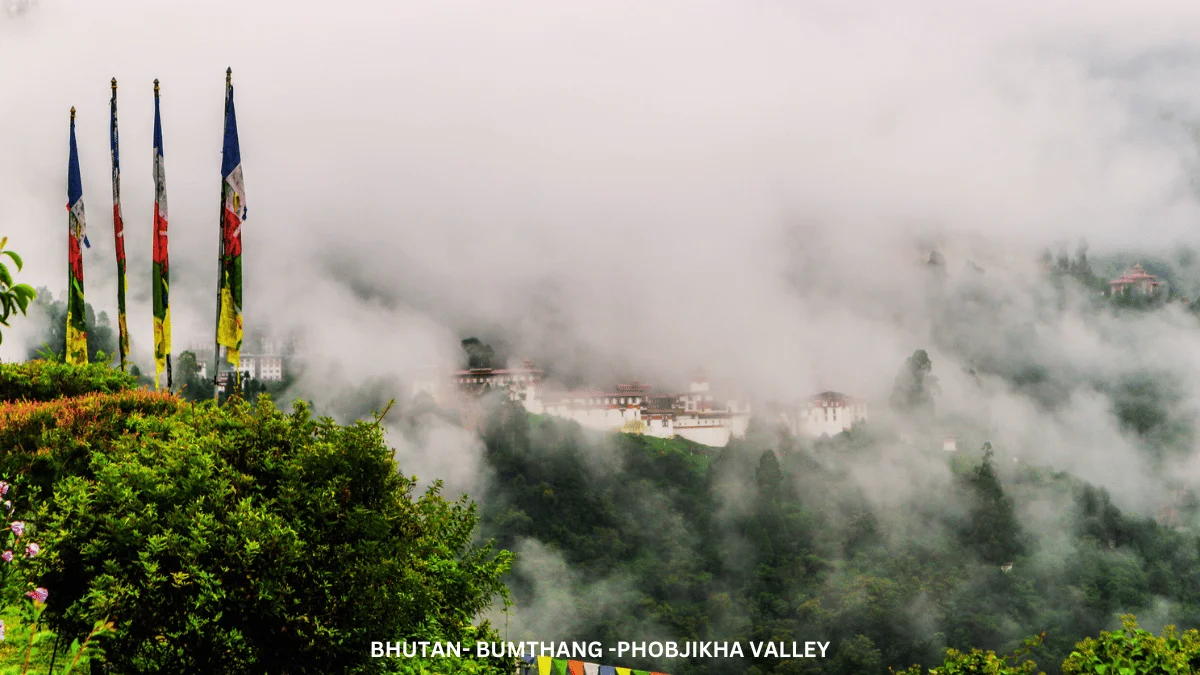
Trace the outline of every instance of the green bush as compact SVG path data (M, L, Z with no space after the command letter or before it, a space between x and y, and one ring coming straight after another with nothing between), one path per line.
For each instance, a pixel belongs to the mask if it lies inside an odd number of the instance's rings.
M117 630L104 642L108 663L120 673L178 672L271 673L385 672L402 666L397 659L370 659L370 641L495 639L488 624L471 625L497 596L508 600L501 578L511 564L511 553L471 544L477 516L473 503L443 500L437 484L417 497L414 480L400 475L377 424L341 426L328 419L315 419L303 403L287 416L264 398L254 407L237 400L220 408L211 403L189 405L167 395L136 391L43 403L0 404L0 460L53 498L40 517L44 554L35 559L42 585L56 590L44 618L67 637L85 637L99 619L110 616ZM502 663L481 664L481 672L501 672Z
M129 430L131 422L142 417L169 416L179 412L184 404L168 394L139 390L108 394L97 394L46 402L0 403L0 474L23 480L28 498L43 503L52 498L54 482L65 476L91 476L91 449L110 445Z
M91 393L113 393L134 388L137 383L133 376L113 369L102 363L97 363L81 366L75 366L51 361L35 360L22 363L0 363L0 401L48 401L64 397L80 396Z
M1060 666L1062 675L1194 675L1200 672L1200 632L1194 629L1179 634L1173 626L1167 626L1160 637L1140 628L1132 614L1122 618L1123 630L1101 632L1099 638L1087 638L1080 642ZM1025 645L1011 656L997 656L994 652L975 649L968 653L948 649L943 665L927 671L928 675L1035 675L1037 665L1025 657L1043 641L1044 635L1025 640ZM922 675L923 669L917 665L903 671L892 671L896 675Z
M1151 675L1155 674L1178 675L1190 675L1200 672L1200 632L1192 628L1179 635L1174 626L1166 626L1161 637L1139 628L1133 615L1126 615L1122 617L1123 630L1101 633L1099 638L1088 638L1079 643L1062 665L1063 675Z

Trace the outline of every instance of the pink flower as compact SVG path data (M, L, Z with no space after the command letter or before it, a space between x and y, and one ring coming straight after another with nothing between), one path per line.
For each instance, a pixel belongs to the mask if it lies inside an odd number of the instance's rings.
M5 639L5 627L4 623L1 619L0 622L0 641L4 641Z
M32 558L37 556L40 551L40 546L36 543L29 543L26 548L26 556Z
M8 492L10 487L8 483L4 481L0 481L0 496L5 496Z
M25 527L24 521L13 521L10 526L13 533L19 537L23 535Z
M35 604L40 604L45 602L48 596L48 590L43 587L38 587L31 591L26 593L26 595L34 600Z
M5 562L11 562L13 558L13 552L10 550L5 550L0 556Z

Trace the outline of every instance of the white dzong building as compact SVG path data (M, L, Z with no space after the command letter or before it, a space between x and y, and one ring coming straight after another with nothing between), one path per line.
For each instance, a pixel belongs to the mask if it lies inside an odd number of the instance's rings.
M750 414L750 404L732 400L724 405L717 405L706 378L695 377L687 394L661 394L653 392L651 386L636 381L618 385L612 389L578 390L547 389L543 382L543 372L526 360L521 367L502 369L473 369L456 371L453 377L454 390L461 394L483 395L491 391L505 391L511 400L520 402L529 413L573 420L585 428L599 431L641 434L662 438L681 437L703 445L723 448L732 438L745 436ZM440 403L447 403L446 393L436 378L426 377L414 383L413 394L427 393Z
M794 435L811 437L832 436L850 430L855 424L867 421L867 407L865 403L841 393L827 390L802 402L790 410L785 410L781 415L781 420Z

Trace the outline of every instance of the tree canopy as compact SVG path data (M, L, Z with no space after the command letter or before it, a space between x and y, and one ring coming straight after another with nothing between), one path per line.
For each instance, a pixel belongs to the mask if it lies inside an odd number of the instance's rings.
M0 470L25 477L27 489L44 507L37 517L43 533L43 554L34 560L42 584L53 591L43 619L64 635L83 637L100 617L110 617L116 627L105 648L105 663L123 673L177 672L274 673L384 672L401 666L394 660L370 659L369 640L444 640L470 642L495 635L479 613L507 597L502 578L512 562L511 554L475 539L476 505L466 500L446 501L437 482L418 494L415 479L399 473L379 422L361 422L346 426L315 416L302 401L286 415L264 397L253 407L235 397L223 406L187 403L169 394L130 389L132 377L94 365L83 368L43 363L0 366L6 397L24 402L0 403ZM64 369L113 392L45 400L57 391L39 376ZM478 662L472 668L500 672L503 662ZM71 384L59 384L56 390L74 393Z

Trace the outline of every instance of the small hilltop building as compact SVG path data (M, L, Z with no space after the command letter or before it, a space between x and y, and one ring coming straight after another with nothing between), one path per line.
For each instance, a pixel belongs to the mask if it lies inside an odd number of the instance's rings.
M1159 295L1163 289L1163 282L1153 275L1146 272L1140 264L1136 264L1131 268L1125 271L1119 278L1110 281L1110 295L1115 296L1131 296L1152 297Z
M855 424L865 422L868 416L866 403L836 391L827 391L816 395L792 408L781 413L781 419L790 431L797 436L819 437L823 435L834 436L845 431L849 431Z

